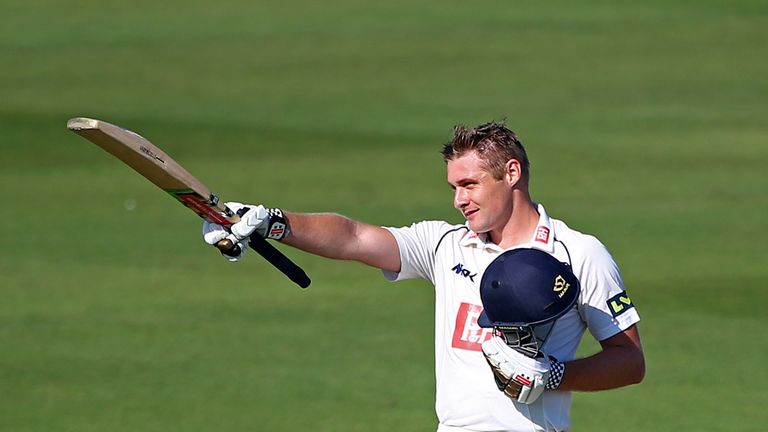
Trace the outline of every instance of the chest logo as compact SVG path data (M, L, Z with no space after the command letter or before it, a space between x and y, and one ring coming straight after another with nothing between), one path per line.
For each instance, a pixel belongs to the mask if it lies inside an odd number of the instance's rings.
M493 334L493 328L481 328L478 323L478 318L483 310L483 306L461 302L456 317L451 344L452 348L480 352L482 343L490 339Z
M465 268L463 264L461 263L457 263L452 269L455 273L464 277L465 278L469 278L473 283L474 281L475 283L474 278L478 274L473 272Z

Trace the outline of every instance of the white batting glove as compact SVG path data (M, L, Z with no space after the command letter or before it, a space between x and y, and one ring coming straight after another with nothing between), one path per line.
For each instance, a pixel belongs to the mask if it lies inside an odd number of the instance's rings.
M207 221L204 221L202 229L204 241L208 244L214 246L220 241L226 239L230 240L234 244L239 246L240 252L238 255L234 256L222 252L222 256L230 262L236 262L243 258L248 247L247 240L243 238L239 238L230 232L228 229L221 225ZM228 202L224 204L231 210L235 212L245 207L243 204L236 202Z
M495 336L482 344L482 351L493 372L498 388L507 396L515 401L526 404L531 404L539 398L545 389L549 378L551 365L550 360L544 359L533 359L522 354L507 345L502 338Z
M281 240L289 233L287 221L284 216L282 210L275 208L267 208L261 205L255 206L248 206L248 211L241 215L241 220L231 226L231 231L237 238L242 239L248 238L255 233L264 238L276 240Z

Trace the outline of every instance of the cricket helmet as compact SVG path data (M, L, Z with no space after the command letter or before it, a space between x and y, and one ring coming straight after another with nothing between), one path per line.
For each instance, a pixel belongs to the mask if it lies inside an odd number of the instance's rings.
M484 309L477 322L482 327L493 328L506 339L507 344L532 357L537 356L555 321L569 311L575 303L579 294L580 284L569 265L561 262L551 255L541 250L526 248L507 250L492 261L483 274L480 285L480 295Z

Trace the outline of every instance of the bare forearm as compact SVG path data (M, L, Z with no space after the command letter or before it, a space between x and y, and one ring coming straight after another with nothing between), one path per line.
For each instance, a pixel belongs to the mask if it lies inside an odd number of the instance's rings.
M632 326L624 332L614 336L601 343L603 347L602 351L588 357L571 361L566 363L564 376L558 390L595 391L617 388L641 382L645 373L645 363L644 356L636 326Z
M282 242L310 253L329 258L338 259L350 259L349 246L356 230L356 222L341 215L330 213L299 213L285 212L290 228L290 233Z
M612 389L638 383L643 379L645 369L642 355L625 353L620 349L609 348L592 356L567 362L563 379L558 390L593 391Z
M332 259L355 260L375 267L393 271L399 271L400 264L399 257L399 249L393 236L385 229L353 220L341 215L332 213L301 213L285 212L290 228L290 233L282 242L307 252Z

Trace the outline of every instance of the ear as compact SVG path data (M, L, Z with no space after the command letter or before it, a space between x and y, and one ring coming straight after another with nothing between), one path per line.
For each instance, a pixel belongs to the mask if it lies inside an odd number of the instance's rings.
M505 178L509 186L509 187L513 187L521 181L522 177L522 172L520 164L516 159L510 159L505 166Z

